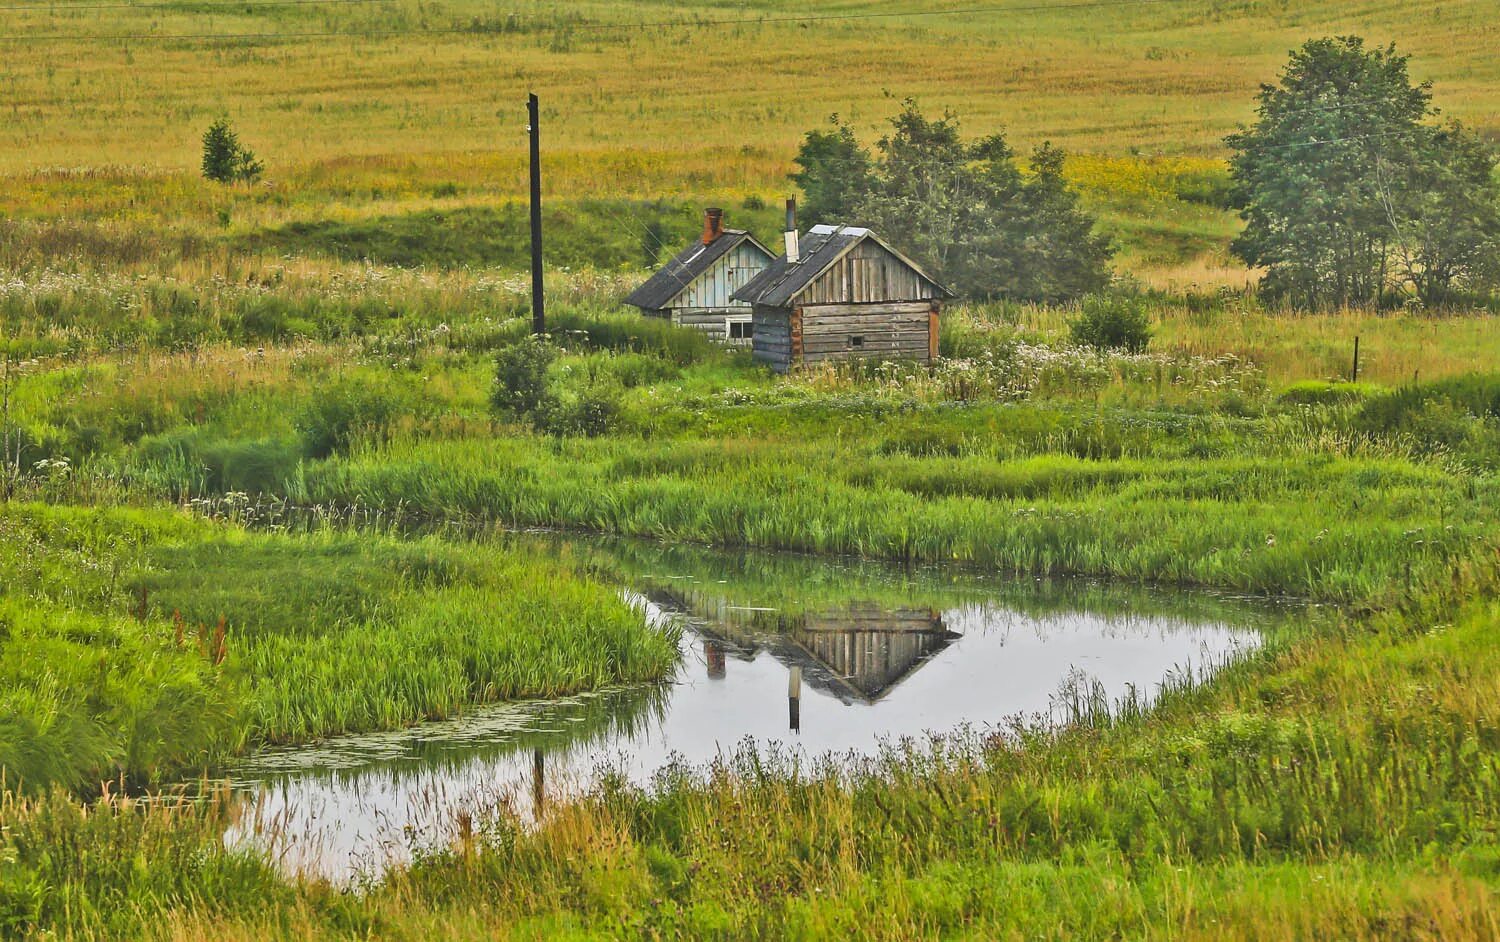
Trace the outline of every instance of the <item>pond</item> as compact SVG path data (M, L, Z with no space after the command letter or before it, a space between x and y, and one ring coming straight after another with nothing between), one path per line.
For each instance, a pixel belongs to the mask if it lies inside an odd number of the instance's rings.
M251 798L250 810L228 839L262 846L289 868L342 880L408 859L413 849L444 844L469 822L507 811L530 820L551 801L610 772L642 785L672 761L700 766L749 746L802 762L831 754L872 755L885 744L961 729L984 736L1016 718L1029 722L1065 722L1080 710L1108 708L1126 699L1148 704L1164 684L1198 678L1254 646L1268 623L1284 616L1283 606L1205 593L1013 578L940 567L907 568L854 561L552 534L512 534L526 551L563 555L610 579L657 624L680 631L681 662L668 682L567 698L478 707L462 718L386 733L343 737L307 747L265 750L230 769L231 786Z

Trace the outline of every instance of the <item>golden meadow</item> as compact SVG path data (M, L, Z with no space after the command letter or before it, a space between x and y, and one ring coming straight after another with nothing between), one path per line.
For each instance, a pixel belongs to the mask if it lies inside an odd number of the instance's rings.
M390 1L266 5L175 2L129 8L60 3L0 11L5 67L0 74L0 213L13 219L100 225L114 237L142 226L219 242L302 221L350 221L505 204L524 196L524 98L529 89L542 95L547 194L561 204L582 199L775 202L801 135L836 112L872 141L903 97L914 96L930 113L952 108L975 135L1005 127L1021 150L1049 139L1075 154L1068 170L1122 244L1125 269L1160 287L1242 286L1250 275L1224 257L1235 222L1226 211L1190 197L1205 179L1222 179L1222 137L1252 116L1252 94L1279 69L1288 49L1311 35L1354 30L1376 44L1399 39L1419 78L1434 80L1445 112L1490 131L1500 130L1492 95L1500 79L1495 20L1483 1L1451 3L1420 15L1389 4L1342 2L1315 5L1201 2L1014 4L967 15L915 15L954 8L927 0L892 7L878 3L677 5L641 2L556 4ZM264 183L228 193L197 180L198 137L222 112L269 167ZM769 218L750 213L752 225L775 227Z

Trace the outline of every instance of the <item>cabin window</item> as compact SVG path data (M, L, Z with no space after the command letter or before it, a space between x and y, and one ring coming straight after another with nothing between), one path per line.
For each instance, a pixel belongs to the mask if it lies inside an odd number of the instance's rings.
M753 335L753 324L750 320L727 321L727 335L729 339L750 339Z
M853 335L848 338L848 343L850 348L860 348L864 346L864 337L861 335Z

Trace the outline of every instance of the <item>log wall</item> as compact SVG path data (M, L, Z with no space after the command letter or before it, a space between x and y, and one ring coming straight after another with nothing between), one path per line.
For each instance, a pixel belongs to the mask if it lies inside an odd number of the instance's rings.
M772 365L779 373L800 365L842 359L905 359L929 362L937 356L939 302L932 301L857 304L810 304L791 309L756 306L753 347L756 358Z
M785 373L794 362L792 323L794 312L788 309L760 306L754 308L752 349L755 359L768 363L776 372Z
M682 326L692 327L703 331L715 341L727 346L740 347L748 347L752 343L750 338L737 339L729 337L728 324L729 320L742 321L751 313L749 307L736 307L731 309L674 308L668 312L673 323Z

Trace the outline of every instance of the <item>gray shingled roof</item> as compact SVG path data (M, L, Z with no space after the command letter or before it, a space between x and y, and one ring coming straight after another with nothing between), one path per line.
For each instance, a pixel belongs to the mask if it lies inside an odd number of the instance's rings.
M927 280L935 285L943 295L951 294L908 258L891 247L868 229L843 226L817 225L799 240L799 263L789 265L784 254L776 258L767 268L738 289L731 297L741 301L775 307L785 306L805 288L821 275L848 250L865 238L873 239Z
M626 303L647 310L659 310L665 307L718 260L743 242L748 241L770 258L773 254L744 230L726 229L716 240L706 245L697 239L624 299Z

